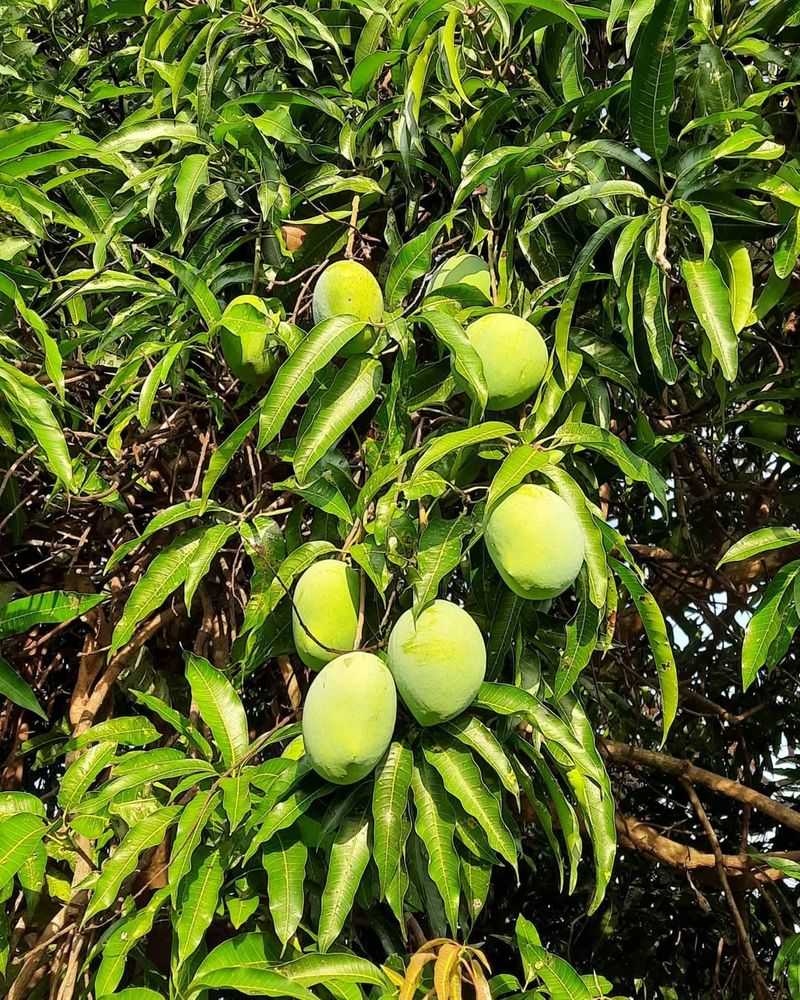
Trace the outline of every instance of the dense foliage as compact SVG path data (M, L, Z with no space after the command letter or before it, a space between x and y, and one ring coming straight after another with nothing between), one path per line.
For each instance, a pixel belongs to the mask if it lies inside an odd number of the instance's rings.
M239 994L304 998L524 997L528 999L800 997L796 634L800 593L798 346L800 8L790 0L600 0L596 6L559 0L309 0L0 0L0 677L3 765L0 799L0 967L9 998L223 999ZM301 711L313 674L298 656L296 581L322 559L344 559L358 578L354 645L385 657L391 628L409 608L416 622L437 597L465 607L486 640L486 679L468 710L443 724L420 726L402 704L390 749L366 779L343 787L322 779L303 750ZM528 481L559 495L578 522L586 556L574 585L547 601L519 595L485 531L501 502ZM520 404L507 405L492 391L470 324L501 308L539 328L548 353L546 375ZM321 318L320 277L335 259L362 262L379 280L383 311ZM441 265L466 251L484 260L487 283L450 280ZM331 719L331 740L364 719Z

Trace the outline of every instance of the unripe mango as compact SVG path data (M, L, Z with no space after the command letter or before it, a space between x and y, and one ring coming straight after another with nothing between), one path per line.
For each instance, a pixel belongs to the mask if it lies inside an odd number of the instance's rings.
M353 649L356 637L359 599L359 575L342 561L329 559L315 562L301 576L295 588L293 604L292 625L295 648L302 662L311 669L317 670L345 651Z
M431 291L435 291L445 287L462 284L467 285L482 293L487 300L491 300L491 279L488 265L479 257L472 254L460 253L446 260L435 272L430 287Z
M369 323L379 323L382 319L384 307L383 295L379 284L371 272L361 264L352 260L339 260L328 266L317 282L314 290L312 304L313 316L315 325L332 317L350 315ZM355 337L339 352L341 356L350 356L366 352L374 340L374 331L368 327Z
M488 390L488 408L495 410L509 409L529 399L543 379L548 363L547 349L539 331L530 323L510 313L500 312L485 315L473 322L466 330L467 336L480 357Z
M255 296L244 295L238 297L228 305L220 322L220 344L227 365L240 381L249 385L262 385L273 375L279 365L279 358L274 341L275 330L279 317L269 311L263 300Z
M302 725L306 753L314 769L325 779L336 784L350 784L362 779L374 768L388 748L395 727L397 703L395 685L391 674L383 662L375 655L363 652L351 652L334 659L323 668L310 685L304 705Z
M583 529L573 509L557 494L541 486L524 483L505 495L493 509L486 524L485 539L489 553L503 580L514 593L525 599L544 600L558 596L572 584L577 576L584 560L585 540Z
M420 725L429 726L444 722L460 714L472 703L485 676L486 664L486 649L480 629L468 613L452 602L437 599L419 615L415 624L412 610L408 610L399 618L390 635L388 647L388 663L402 700Z
M767 401L756 406L750 419L750 434L755 437L779 443L784 440L788 431L788 425L784 417L784 406L776 401Z

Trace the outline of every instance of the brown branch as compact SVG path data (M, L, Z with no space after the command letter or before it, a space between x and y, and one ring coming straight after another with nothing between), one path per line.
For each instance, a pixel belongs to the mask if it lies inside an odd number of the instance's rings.
M609 759L619 764L641 766L668 774L679 779L684 779L736 800L759 811L781 825L800 832L800 813L741 783L695 766L690 762L658 752L635 748L623 743L603 740L600 744L601 752Z
M742 916L732 891L719 841L713 828L691 782L684 778L681 782L698 817L706 833L714 855L715 865L738 936L741 950L744 954L754 983L756 996L759 1000L768 1000L771 995L765 982L757 960Z
M700 851L659 834L652 826L618 812L614 821L623 846L647 855L659 862L683 871L713 869L717 867L715 855ZM754 888L780 880L787 876L776 868L764 867L749 855L722 855L725 873L737 880L737 887ZM800 860L800 852L788 852L784 854L774 854L768 856L788 860Z

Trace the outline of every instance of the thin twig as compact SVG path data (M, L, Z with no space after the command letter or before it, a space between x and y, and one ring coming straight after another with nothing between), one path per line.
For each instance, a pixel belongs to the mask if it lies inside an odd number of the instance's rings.
M745 925L731 888L718 838L698 797L690 781L681 778L682 784L699 820L705 831L716 861L716 868L737 933L741 948L744 954L752 976L758 1000L769 1000L771 994L765 982L759 966Z

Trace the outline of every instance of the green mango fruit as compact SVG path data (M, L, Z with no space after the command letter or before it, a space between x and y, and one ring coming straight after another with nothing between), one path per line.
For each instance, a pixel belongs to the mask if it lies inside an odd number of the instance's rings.
M397 702L395 684L387 667L378 656L364 652L351 652L334 659L323 668L310 685L304 705L302 725L306 753L313 768L321 777L336 784L347 785L360 780L371 772L384 755L391 741L396 721Z
M243 295L233 300L226 309L220 321L220 343L226 363L236 377L246 385L262 385L271 378L279 366L280 360L275 339L275 333L280 316L270 311L264 301L257 296Z
M359 578L357 572L340 560L329 559L316 561L302 575L296 585L293 599L292 628L295 648L302 662L311 669L318 670L343 652L353 649L356 637L359 601Z
M585 539L583 529L573 509L557 494L542 486L523 484L506 494L492 510L486 525L485 540L491 558L507 586L521 598L536 600L545 600L558 596L574 583L584 561Z
M470 615L456 604L443 600L436 600L422 611L415 622L411 608L402 614L391 631L388 647L388 663L402 700L420 725L429 726L444 722L460 714L472 703L485 676L486 664L486 648L480 629Z
M364 265L352 260L339 260L328 266L315 284L312 302L313 319L316 324L333 317L351 315L368 323L380 323L383 317L384 303L382 291L375 277ZM338 353L344 357L365 353L371 346L375 335L372 327L366 327Z
M548 360L547 350L542 336L532 324L510 313L500 312L485 315L471 323L465 332L480 357L488 390L488 408L494 410L509 409L529 399L541 383L547 368Z
M462 284L467 285L481 292L487 300L491 301L491 279L488 266L484 260L475 254L460 253L443 262L435 272L429 290L434 291L450 286Z

